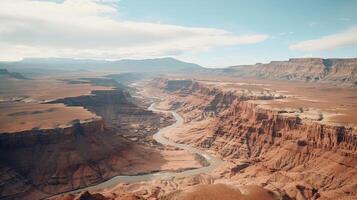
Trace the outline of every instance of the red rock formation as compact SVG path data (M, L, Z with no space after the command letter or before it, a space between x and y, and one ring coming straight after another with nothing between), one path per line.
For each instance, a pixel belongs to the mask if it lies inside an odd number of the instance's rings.
M122 131L129 133L136 128L128 128L117 125L124 123L140 123L155 130L160 126L160 117L139 107L130 102L122 91L116 90L115 91L97 92L92 95L65 99L61 100L75 106L84 106L102 117L102 119L89 122L80 122L76 120L66 128L42 129L36 129L14 133L0 133L0 171L2 175L0 179L0 199L15 199L28 198L37 199L50 196L58 193L91 185L121 174L136 174L139 169L142 173L160 169L160 165L166 162L158 152L135 144L121 136ZM141 163L154 158L154 164L143 169Z
M222 184L209 184L207 185L203 184L188 188L185 190L180 190L166 196L162 199L173 200L214 200L218 199L223 200L246 200L250 199L259 200L275 200L279 199L275 194L258 186L248 186L240 189L228 185Z
M351 154L356 152L357 148L357 134L354 129L341 127L329 126L316 123L302 123L298 117L288 117L280 115L276 112L264 109L258 108L255 104L244 101L237 100L224 112L216 120L215 128L213 131L213 140L202 142L210 147L214 145L215 137L224 137L229 132L234 134L234 138L219 140L229 142L233 139L238 141L241 139L240 144L249 151L231 151L228 153L223 153L224 157L241 152L246 152L248 157L253 156L259 156L268 151L270 147L287 140L296 141L296 145L303 147L307 146L320 149L338 151L345 154Z
M104 196L104 195L97 193L90 193L87 191L84 192L77 196L79 197L69 194L69 195L62 196L64 197L55 198L55 200L108 200L112 199Z
M311 58L298 58L296 59L291 59L288 61L273 61L267 64L258 64L250 66L234 66L227 69L223 72L231 74L232 75L246 77L254 77L270 79L296 80L309 81L325 81L339 83L344 83L349 84L356 85L357 77L357 59L333 59Z
M303 122L299 117L289 117L281 115L277 112L261 108L248 101L249 97L233 97L215 89L209 89L194 82L190 87L183 88L175 93L170 93L173 106L176 102L180 102L179 110L188 121L201 120L198 113L204 113L208 110L216 110L216 116L202 132L202 136L192 139L188 136L179 140L199 147L213 150L229 161L246 159L245 163L233 167L231 171L231 179L246 183L255 183L259 182L263 185L275 185L290 198L314 199L320 197L327 199L351 198L357 196L357 131L352 128L347 128L340 126L325 125L313 122Z

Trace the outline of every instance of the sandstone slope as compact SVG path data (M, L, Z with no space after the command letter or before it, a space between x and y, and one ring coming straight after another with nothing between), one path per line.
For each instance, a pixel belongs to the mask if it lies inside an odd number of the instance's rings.
M145 138L150 136L159 128L168 124L161 120L161 116L135 104L129 94L119 88L111 90L101 91L95 91L88 95L59 99L49 103L56 105L61 102L67 105L83 107L99 117L89 121L74 120L65 127L57 127L45 129L31 129L18 132L4 133L0 134L0 164L1 178L0 195L1 199L38 199L51 196L58 193L84 187L104 181L116 175L128 175L140 173L147 173L160 170L167 171L198 167L202 166L196 162L194 156L180 150L162 150L140 145L129 137L132 133L137 138L141 135Z
M287 198L296 199L344 199L357 198L357 133L356 129L339 126L327 125L312 121L306 122L295 116L286 116L276 111L262 108L250 101L251 99L268 98L275 98L261 96L249 97L207 86L193 81L189 84L182 84L174 90L167 90L169 81L160 79L153 82L154 88L161 88L169 97L165 105L177 109L184 116L186 123L185 127L166 136L176 141L186 143L216 152L228 161L227 167L221 170L220 177L215 181L235 185L257 184L278 192Z

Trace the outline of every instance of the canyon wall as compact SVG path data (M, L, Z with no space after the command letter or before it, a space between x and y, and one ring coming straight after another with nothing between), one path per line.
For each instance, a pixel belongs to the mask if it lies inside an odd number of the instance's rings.
M357 59L333 59L311 58L298 58L294 59L289 59L289 61L273 61L267 64L259 64L243 66L233 66L229 68L222 70L225 74L242 77L251 77L269 79L296 80L314 82L320 81L325 82L330 82L340 84L357 85Z
M247 158L249 167L246 169L246 173L239 174L239 165L230 172L238 179L250 177L251 181L257 181L265 175L259 178L259 173L265 171L270 173L269 177L265 182L284 189L289 196L296 198L296 194L290 190L297 188L300 190L308 190L311 192L301 194L307 199L311 199L319 197L324 197L321 199L338 199L350 196L355 196L357 187L357 131L351 128L340 127L324 125L317 123L304 123L297 117L288 117L280 115L275 112L258 108L253 104L247 102L237 101L218 118L212 129L211 135L201 141L198 145L205 148L213 149L224 157L243 158Z
M37 199L51 196L58 193L83 187L98 183L120 174L126 175L160 169L160 165L166 162L159 153L146 147L138 145L122 136L126 134L141 132L149 135L160 127L160 116L131 102L129 94L119 89L107 91L95 91L91 95L61 99L50 103L63 103L73 106L81 106L97 114L100 118L84 122L75 120L65 128L41 129L35 129L14 133L0 133L0 168L1 172L0 199ZM153 164L141 170L142 164L154 159ZM142 129L134 124L140 124L146 128Z
M56 100L50 103L63 103L68 106L80 106L85 108L95 113L103 118L106 127L111 129L118 134L128 134L133 133L138 130L144 133L148 130L153 133L157 130L160 125L160 119L159 115L155 114L151 111L149 111L142 107L140 107L134 103L129 93L125 91L118 89L113 90L101 91L93 91L91 95L61 99Z
M241 96L199 83L193 82L191 85L179 88L175 91L166 91L170 95L168 99L172 108L176 108L183 116L187 124L199 124L196 126L192 125L191 133L180 135L175 139L179 142L188 143L206 149L212 150L228 161L234 163L222 172L226 181L241 185L250 184L258 184L271 189L277 190L287 199L348 199L357 196L357 133L355 129L338 126L323 125L317 122L306 122L297 117L290 117L282 115L278 112L262 108L248 100L255 99L268 99L264 97L255 97ZM154 84L161 89L165 90L165 80L156 80ZM200 126L202 121L208 121Z

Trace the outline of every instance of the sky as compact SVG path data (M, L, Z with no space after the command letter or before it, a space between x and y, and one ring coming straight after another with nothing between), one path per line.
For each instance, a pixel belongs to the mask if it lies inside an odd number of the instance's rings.
M0 60L18 60L29 57L55 57L114 60L121 59L137 59L163 57L172 57L186 61L196 63L206 67L222 67L245 64L265 63L275 60L286 60L290 58L301 57L346 58L357 57L357 0L248 0L119 0L0 0Z

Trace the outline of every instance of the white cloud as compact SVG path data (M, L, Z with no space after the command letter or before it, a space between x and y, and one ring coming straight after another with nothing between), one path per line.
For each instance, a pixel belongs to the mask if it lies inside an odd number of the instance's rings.
M269 37L263 34L236 35L226 30L211 28L189 27L156 23L151 23L121 20L114 5L109 0L67 0L62 3L58 3L42 1L10 0L1 0L0 5L0 49L1 47L0 59L19 59L25 57L43 57L47 56L113 59L125 57L144 57L178 55L186 51L193 52L204 51L217 46L251 44L262 42Z
M357 27L354 27L342 32L335 34L325 36L317 39L311 40L302 41L295 44L293 44L288 48L291 50L295 50L309 52L326 50L330 50L346 46L353 45L357 45Z

